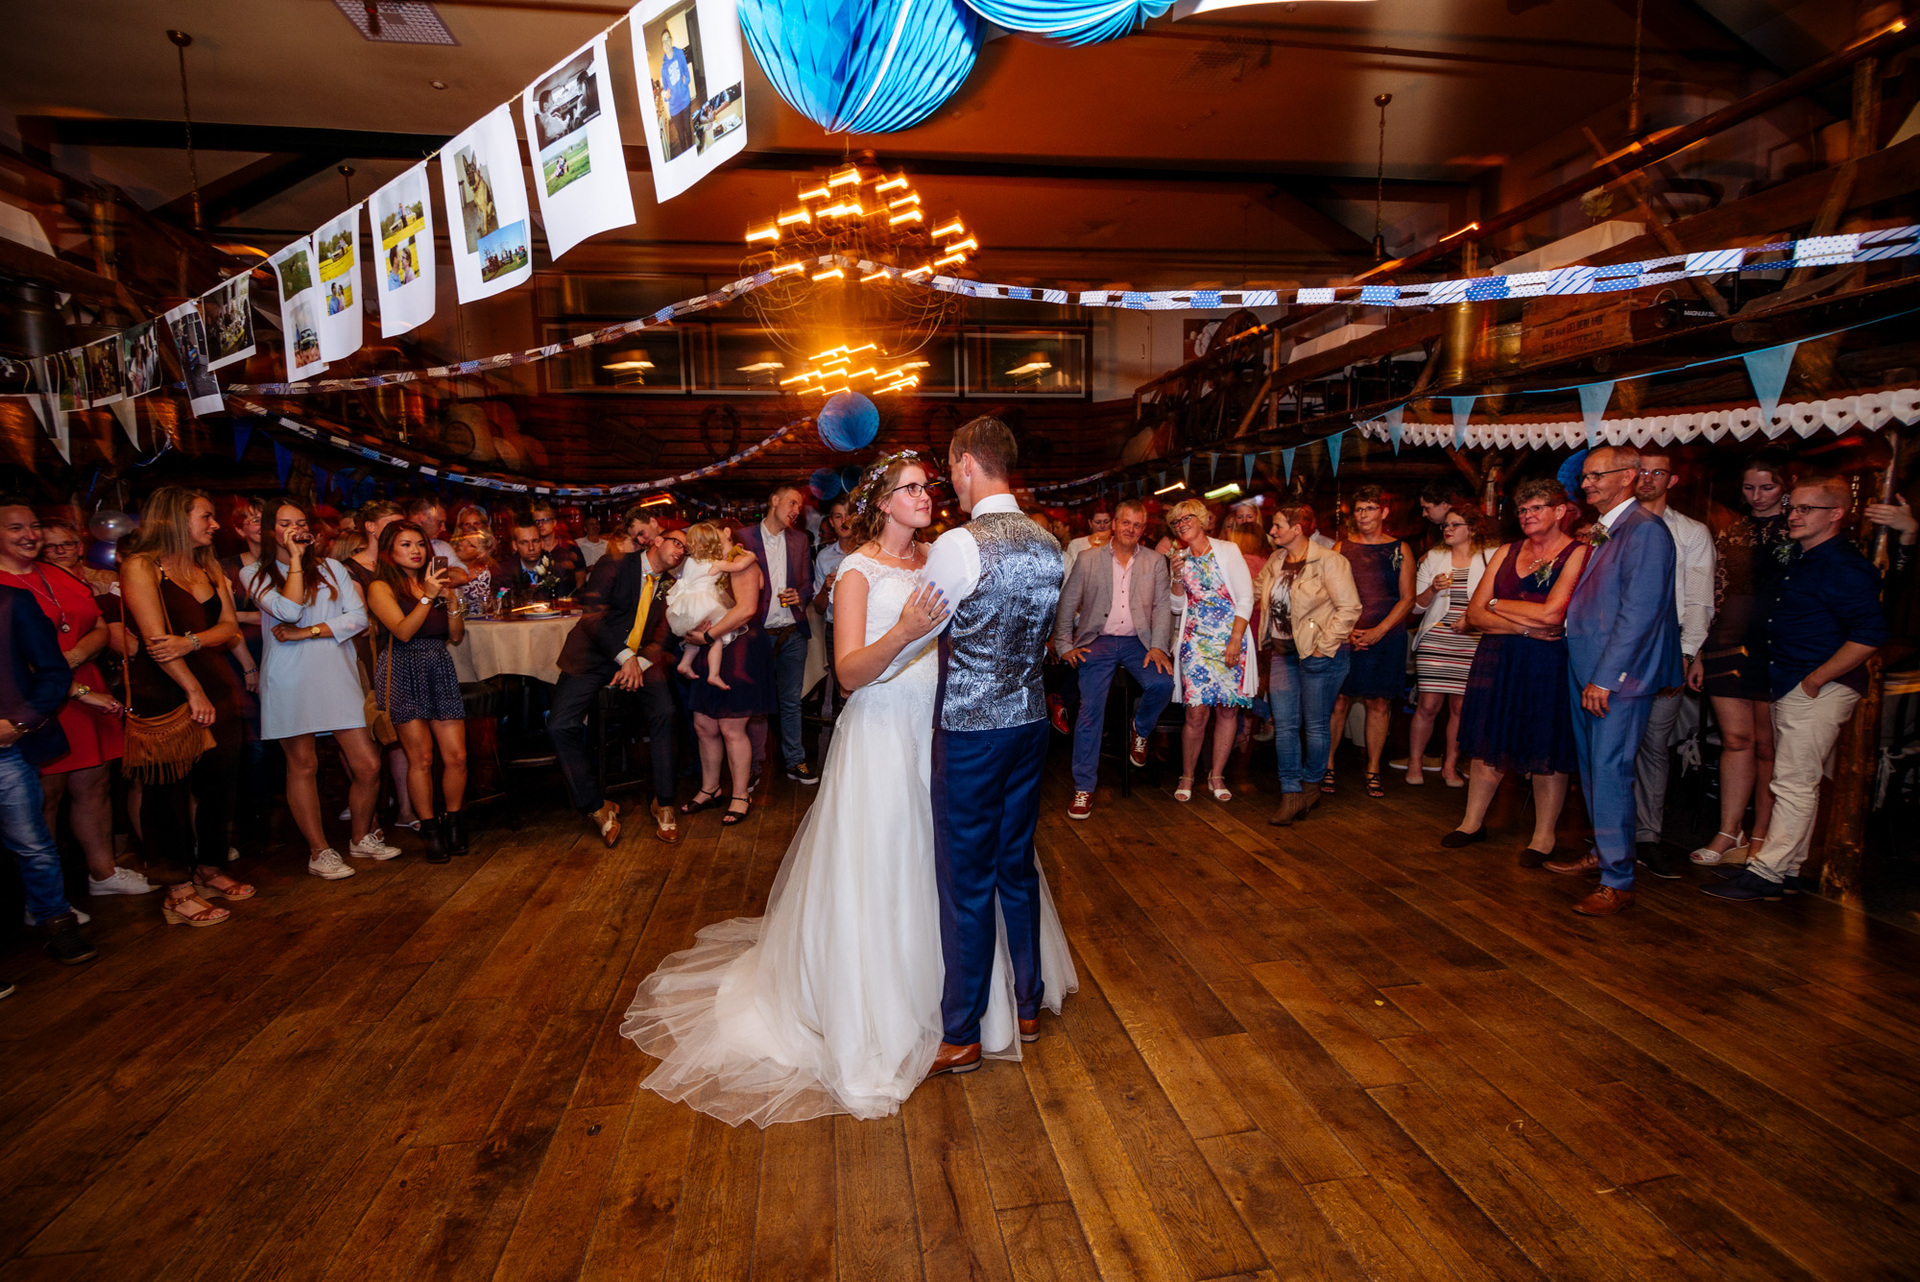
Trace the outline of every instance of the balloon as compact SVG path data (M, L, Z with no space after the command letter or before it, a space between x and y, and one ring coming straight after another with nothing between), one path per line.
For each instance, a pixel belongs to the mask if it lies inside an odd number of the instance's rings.
M829 448L842 452L857 450L869 445L875 439L879 423L878 410L873 401L859 393L844 391L831 396L822 406L816 420L821 439Z
M117 543L112 541L95 541L89 547L84 558L87 564L93 568L106 571L117 571L119 559Z
M1583 497L1579 480L1588 452L1585 448L1576 451L1558 470L1557 478L1566 492L1576 503Z
M836 497L845 490L840 471L830 467L822 467L812 474L809 484L810 489L816 499L824 503Z
M89 531L96 540L113 543L138 528L138 519L118 510L103 509L95 513L89 524Z
M850 493L857 488L866 470L860 465L849 464L840 468L839 473L844 491Z

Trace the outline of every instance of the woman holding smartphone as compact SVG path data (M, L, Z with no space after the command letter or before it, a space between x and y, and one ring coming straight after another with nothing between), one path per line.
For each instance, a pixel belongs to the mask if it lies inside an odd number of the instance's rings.
M425 531L412 521L388 524L379 537L377 568L367 596L369 610L381 629L373 675L373 692L378 705L386 709L397 730L407 761L407 785L412 807L429 842L428 862L445 862L450 856L467 854L468 842L461 811L467 774L464 703L449 648L464 636L464 613L442 561L435 563ZM436 745L442 760L441 785L444 807L435 814L432 766Z
M383 861L401 853L385 842L373 818L379 790L379 755L365 718L353 641L369 624L360 590L342 564L315 553L311 508L293 498L270 502L264 518L261 558L240 572L242 585L263 614L263 650L260 698L263 740L280 742L287 759L287 804L310 849L308 873L327 880L345 879L356 872L326 840L317 785L317 734L332 734L349 771L352 836L347 855Z

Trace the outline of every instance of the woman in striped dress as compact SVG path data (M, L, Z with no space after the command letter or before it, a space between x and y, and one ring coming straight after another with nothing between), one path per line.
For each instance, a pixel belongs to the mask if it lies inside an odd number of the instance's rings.
M1467 626L1466 609L1490 559L1493 544L1488 524L1478 511L1465 505L1453 507L1442 525L1442 544L1429 551L1417 566L1415 611L1424 612L1414 643L1419 702L1410 733L1410 751L1406 780L1410 785L1423 785L1422 757L1444 707L1450 707L1441 776L1448 787L1465 787L1466 781L1459 772L1458 741L1461 709L1472 664L1481 637Z

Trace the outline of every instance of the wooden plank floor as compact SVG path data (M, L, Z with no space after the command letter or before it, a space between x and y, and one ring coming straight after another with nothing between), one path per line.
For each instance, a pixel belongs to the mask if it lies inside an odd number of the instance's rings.
M1920 937L1818 900L1736 908L1649 878L1629 915L1591 922L1567 911L1581 886L1514 866L1522 826L1508 814L1502 839L1456 854L1433 844L1457 816L1460 793L1395 784L1385 804L1347 790L1290 831L1266 828L1272 784L1228 805L1103 790L1093 822L1070 824L1058 752L1039 837L1083 985L1024 1060L923 1087L894 1119L733 1130L638 1089L651 1063L615 1032L638 981L707 922L759 910L807 796L781 782L748 824L724 832L710 814L675 848L636 832L609 854L568 814L540 808L481 833L474 856L437 869L410 857L335 884L307 878L290 852L249 870L264 892L217 930L167 930L153 900L93 900L101 961L69 971L27 954L4 959L21 990L0 1006L0 1279L510 1279L1423 1279L1915 1278L1920 1267Z

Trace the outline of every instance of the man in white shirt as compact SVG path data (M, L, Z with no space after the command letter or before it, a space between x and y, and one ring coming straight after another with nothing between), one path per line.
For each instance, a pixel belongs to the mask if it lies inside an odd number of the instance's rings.
M800 527L804 503L798 486L782 485L771 494L766 518L743 530L739 542L759 560L764 576L760 622L772 644L781 749L788 778L806 787L818 784L819 776L806 759L802 738L801 704L810 627L805 614L814 594L810 542ZM764 760L765 747L756 742L756 767Z
M834 650L832 588L839 566L860 544L854 535L850 500L843 496L827 504L822 514L821 530L832 537L816 554L814 565L815 599L823 602L824 644L827 683L822 702L822 712L830 715L834 700L833 667Z
M1706 525L1679 512L1669 504L1669 492L1682 477L1672 455L1645 448L1640 453L1641 469L1635 495L1641 506L1666 522L1676 549L1675 602L1679 622L1683 665L1691 663L1705 641L1713 609L1715 557L1712 533ZM1647 730L1637 752L1635 794L1637 815L1636 858L1655 875L1669 879L1680 877L1679 861L1661 845L1672 736L1690 695L1684 686L1662 692L1652 703Z

